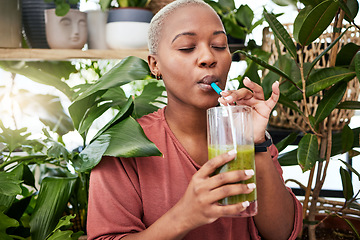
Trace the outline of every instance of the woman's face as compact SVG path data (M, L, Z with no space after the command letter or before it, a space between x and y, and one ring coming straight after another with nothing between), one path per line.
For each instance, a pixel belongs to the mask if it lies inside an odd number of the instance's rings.
M221 21L215 13L206 7L202 6L191 5L177 10L167 18L162 31L162 37L159 43L156 65L161 74L167 89L168 98L169 104L177 103L181 104L185 104L199 108L206 109L216 105L218 96L215 91L211 88L210 83L215 82L220 88L224 89L231 62L231 56L228 48L226 35Z

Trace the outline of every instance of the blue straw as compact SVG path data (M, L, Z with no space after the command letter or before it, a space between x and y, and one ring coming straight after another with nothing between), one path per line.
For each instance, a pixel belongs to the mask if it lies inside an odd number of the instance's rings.
M221 95L222 90L213 82L212 84L211 82L211 86L217 93L217 94Z

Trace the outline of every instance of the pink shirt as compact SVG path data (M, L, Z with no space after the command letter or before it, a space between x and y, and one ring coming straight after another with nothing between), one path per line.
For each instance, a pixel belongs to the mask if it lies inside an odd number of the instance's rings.
M128 233L143 231L175 205L185 192L193 174L201 167L194 162L167 125L164 115L164 108L156 112L143 117L138 120L148 138L157 145L163 156L145 157L121 159L113 157L105 157L91 172L89 196L88 217L88 239L120 239ZM253 218L221 218L211 224L202 226L188 233L184 240L231 240L260 239ZM290 239L295 239L302 226L301 205L292 193L294 200L294 206L296 211L294 228ZM277 149L273 145L270 150L280 175L282 175L282 171L277 159Z

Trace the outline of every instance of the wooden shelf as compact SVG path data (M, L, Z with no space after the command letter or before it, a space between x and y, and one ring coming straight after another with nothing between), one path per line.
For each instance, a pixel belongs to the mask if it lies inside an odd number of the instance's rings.
M128 56L136 56L141 58L147 60L148 53L147 49L106 50L97 50L93 49L87 50L63 49L40 49L8 48L0 48L0 60L25 60L32 61L51 60L55 61L77 59L92 59L96 60L101 59L122 59Z

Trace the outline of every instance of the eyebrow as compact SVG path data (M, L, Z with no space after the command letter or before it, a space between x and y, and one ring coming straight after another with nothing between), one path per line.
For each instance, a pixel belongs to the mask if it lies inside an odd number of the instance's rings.
M192 32L182 32L184 33L177 34L172 41L172 43L178 38L181 36L196 36L196 33ZM214 35L225 34L226 36L226 33L222 30L218 31L216 31L212 34Z

